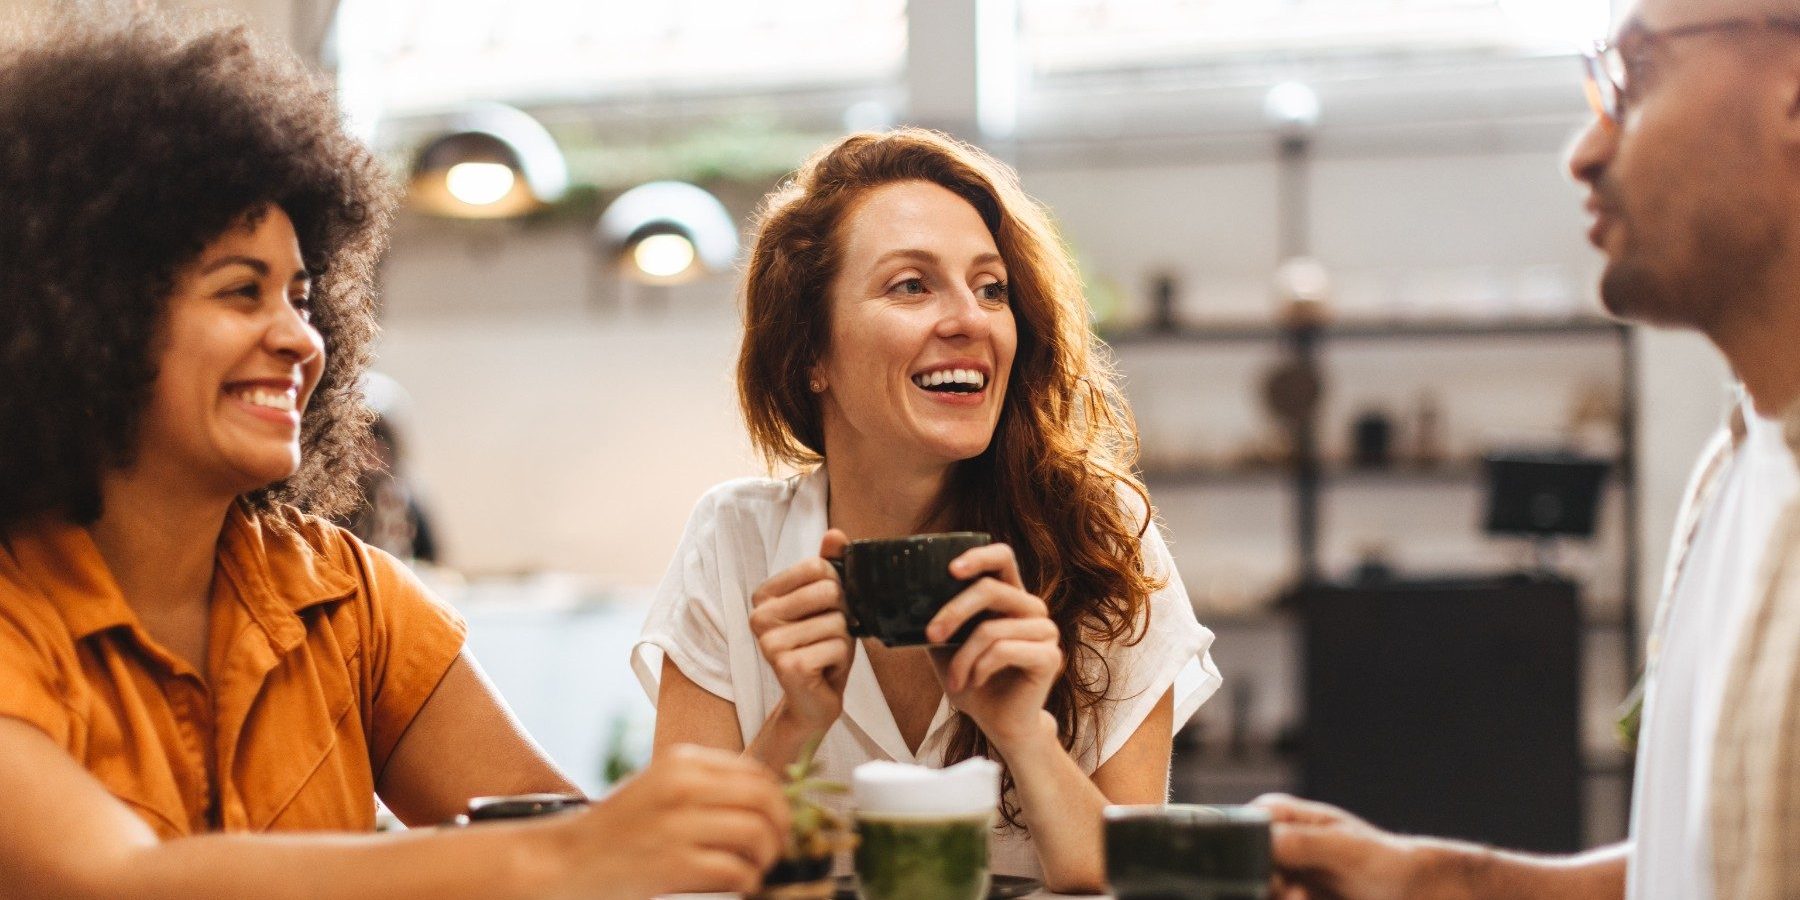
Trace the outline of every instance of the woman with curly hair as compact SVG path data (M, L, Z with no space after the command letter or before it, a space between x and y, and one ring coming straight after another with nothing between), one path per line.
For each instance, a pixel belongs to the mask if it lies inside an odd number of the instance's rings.
M328 91L290 56L264 48L241 28L205 28L141 16L113 25L77 21L43 25L0 43L0 403L0 897L337 898L645 897L674 890L750 888L778 853L787 815L775 779L761 766L721 752L689 747L585 810L531 823L353 838L341 833L373 831L377 794L408 825L444 822L478 795L575 790L519 728L463 647L464 626L395 561L319 518L343 510L367 461L368 414L355 387L376 331L372 275L393 204L393 188L369 151L344 133Z
M1213 637L1197 623L1132 469L1135 435L1128 410L1091 336L1080 282L1044 211L1021 191L1012 172L980 151L925 130L853 135L821 151L766 202L745 283L746 327L738 368L741 406L753 441L768 461L805 470L791 479L729 481L699 501L632 660L659 705L656 746L698 742L780 765L815 737L823 771L838 778L870 758L943 765L976 756L995 756L1004 766L1003 828L992 846L995 872L1042 876L1055 891L1090 890L1102 883L1101 810L1104 804L1165 801L1172 734L1220 683L1207 651ZM980 579L940 611L927 634L940 644L978 613L988 614L953 657L851 640L837 577L828 562L850 540L952 530L986 531L997 540L950 563L953 576Z

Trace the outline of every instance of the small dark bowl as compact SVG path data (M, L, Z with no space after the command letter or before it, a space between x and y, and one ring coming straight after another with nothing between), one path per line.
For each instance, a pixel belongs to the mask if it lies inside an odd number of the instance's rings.
M835 894L836 880L832 877L833 855L827 854L821 857L797 859L781 859L765 873L761 889L748 896L753 900L825 900Z
M480 822L537 817L565 812L583 807L589 802L586 797L578 794L536 793L530 794L476 797L469 801L466 811L453 819L450 824L460 827Z
M1164 806L1109 806L1105 811L1106 874L1116 900L1267 900L1271 874L1271 823L1267 812L1252 807L1169 804Z
M910 536L905 538L853 541L841 559L832 561L842 581L852 636L875 637L888 647L929 645L925 628L943 606L975 581L954 578L948 572L949 563L970 549L992 543L990 535L976 532L956 532ZM944 644L948 646L962 643L985 616L975 616Z
M778 861L764 876L764 885L777 885L820 880L830 875L834 859L830 855L818 858L792 860L784 858Z

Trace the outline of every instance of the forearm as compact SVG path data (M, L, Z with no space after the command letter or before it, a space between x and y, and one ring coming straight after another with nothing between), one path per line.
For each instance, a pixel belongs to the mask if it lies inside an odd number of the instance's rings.
M1624 897L1629 844L1621 843L1570 857L1539 857L1450 841L1421 838L1417 849L1423 856L1415 889L1408 894L1421 900L1598 900Z
M151 900L230 900L250 896L275 900L411 900L448 900L452 898L545 898L562 882L558 860L567 857L555 849L562 837L548 822L484 826L466 830L423 830L390 835L212 835L179 839L98 858L82 859L61 877L23 885L23 894L0 893L42 900L80 900L129 897Z
M1028 734L995 746L1012 774L1023 819L1034 841L1048 888L1059 893L1097 893L1104 884L1102 815L1108 799L1058 742L1055 721L1046 711L1038 727Z
M793 714L786 698L778 702L760 730L744 751L745 756L759 761L778 772L797 759L808 742L822 735L828 728L805 722Z

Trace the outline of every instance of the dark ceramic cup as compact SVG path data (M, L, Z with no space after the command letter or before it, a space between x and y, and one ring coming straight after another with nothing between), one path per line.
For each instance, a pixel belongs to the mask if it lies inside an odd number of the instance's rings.
M1116 900L1267 900L1271 875L1271 820L1265 811L1252 807L1169 804L1160 806L1108 806L1104 813L1106 873Z
M851 634L858 637L873 637L890 647L929 645L926 627L939 610L975 581L954 578L949 572L949 563L968 550L993 542L987 533L954 532L889 539L851 541L841 559L831 560L842 581ZM985 616L975 616L955 633L945 645L961 644Z

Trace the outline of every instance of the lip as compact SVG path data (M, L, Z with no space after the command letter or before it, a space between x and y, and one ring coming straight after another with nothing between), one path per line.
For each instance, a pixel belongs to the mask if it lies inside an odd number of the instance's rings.
M954 408L979 407L985 403L993 383L992 367L988 363L972 358L960 358L936 362L920 368L909 374L907 378L909 385L931 402ZM950 369L965 369L979 372L984 380L982 390L966 393L934 392L920 387L912 380L920 375Z
M1604 249L1604 241L1616 218L1598 193L1587 196L1584 208L1593 220L1587 233L1587 237L1590 243L1597 248Z
M1604 250L1606 237L1611 228L1611 221L1602 213L1596 215L1587 233L1588 242L1598 249Z
M921 367L909 373L909 380L923 374L950 369L968 369L980 372L984 379L984 383L992 380L992 367L989 363L973 358L958 358L931 363Z
M286 378L239 379L223 384L221 391L235 408L253 417L270 423L297 430L303 409L298 402L299 382ZM245 401L238 394L251 389L259 389L289 394L296 396L296 408L291 411L274 409Z

